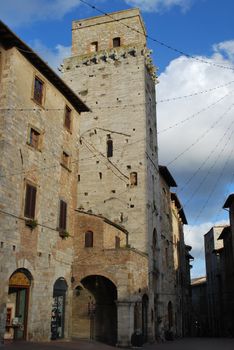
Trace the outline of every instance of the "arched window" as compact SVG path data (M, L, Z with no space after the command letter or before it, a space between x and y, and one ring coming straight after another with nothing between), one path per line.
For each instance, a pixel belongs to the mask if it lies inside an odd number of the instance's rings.
M110 135L106 136L108 137L107 142L107 157L109 158L113 156L113 140L112 140Z
M121 42L120 37L117 37L113 38L113 47L115 48L116 47L120 47Z
M93 247L93 232L91 231L87 231L85 234L85 245L86 249L88 247Z
M96 40L94 43L93 41L90 45L90 52L97 52L98 50L98 43Z

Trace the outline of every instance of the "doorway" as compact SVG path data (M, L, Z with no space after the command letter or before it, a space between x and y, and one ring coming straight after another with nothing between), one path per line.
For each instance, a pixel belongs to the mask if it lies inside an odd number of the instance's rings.
M58 279L57 279L54 285L53 292L53 300L51 318L51 339L54 340L64 338L64 334L65 314L65 304L66 300L67 284L64 278L60 278Z
M29 299L29 295L32 277L29 271L25 269L17 269L11 276L9 280L8 300L7 305L6 330L5 335L5 339L26 340L27 334L28 310Z

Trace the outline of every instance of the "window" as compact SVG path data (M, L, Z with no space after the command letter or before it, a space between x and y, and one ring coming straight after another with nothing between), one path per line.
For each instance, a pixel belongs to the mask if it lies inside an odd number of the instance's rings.
M90 45L90 52L97 52L98 50L98 43L96 40L94 43L93 41Z
M64 231L66 230L67 218L67 203L65 201L61 200L60 201L59 219L59 230L63 230Z
M26 184L25 204L24 212L24 216L28 218L33 219L35 218L36 197L36 193L37 191L36 187L32 185Z
M70 158L68 154L64 151L63 150L62 156L61 165L68 169L69 169L70 162Z
M93 232L91 231L87 231L85 234L85 245L86 249L88 247L93 247Z
M113 47L115 48L116 47L120 47L120 37L115 37L117 38L113 38Z
M40 143L40 133L36 130L34 128L30 128L29 143L29 145L35 148L35 149L39 149Z
M120 238L117 236L115 236L115 247L116 249L120 248Z
M113 141L110 136L109 134L107 137L108 138L107 141L107 156L108 158L113 156Z
M137 172L131 172L130 175L130 183L131 187L137 186Z
M150 147L152 151L153 149L153 132L151 128L149 130L149 137Z
M70 132L71 130L71 110L67 105L65 108L65 112L64 125Z
M44 82L36 76L34 82L34 90L33 97L36 102L40 104L42 104L43 100L43 94L44 86Z

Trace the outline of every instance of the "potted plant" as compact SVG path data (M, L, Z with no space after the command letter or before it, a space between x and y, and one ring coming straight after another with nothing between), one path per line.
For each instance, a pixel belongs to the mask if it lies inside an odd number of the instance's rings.
M60 237L63 239L65 239L69 237L70 235L68 231L64 230L60 230L59 233Z
M33 219L26 219L25 222L26 226L30 227L31 229L32 230L36 228L38 224L37 220Z

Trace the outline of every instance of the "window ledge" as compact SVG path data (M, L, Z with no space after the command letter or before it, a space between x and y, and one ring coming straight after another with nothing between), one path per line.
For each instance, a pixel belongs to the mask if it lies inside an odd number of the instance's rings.
M45 106L44 108L43 104L39 103L37 100L32 97L31 100L38 106L42 109L45 110Z
M26 142L27 146L31 147L30 148L30 149L40 152L41 152L43 151L39 148L34 147L33 145L28 142Z

